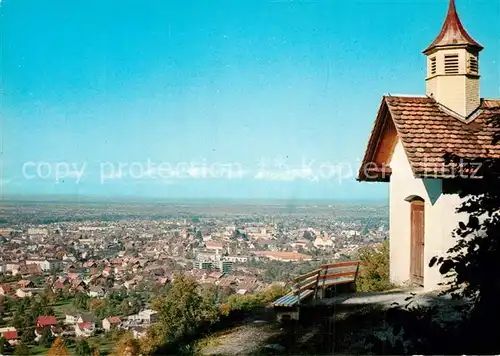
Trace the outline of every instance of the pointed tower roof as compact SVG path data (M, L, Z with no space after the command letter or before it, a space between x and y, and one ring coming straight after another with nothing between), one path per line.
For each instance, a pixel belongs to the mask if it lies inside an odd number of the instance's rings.
M450 0L450 2L447 15L441 30L439 34L432 44L423 51L427 53L436 47L449 46L463 45L475 47L479 51L484 48L470 36L464 28L458 16L455 4L455 0Z

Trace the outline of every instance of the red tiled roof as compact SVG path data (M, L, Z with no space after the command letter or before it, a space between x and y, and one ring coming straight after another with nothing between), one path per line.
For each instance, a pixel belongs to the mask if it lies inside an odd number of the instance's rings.
M111 316L113 317L108 317L107 320L108 320L110 324L117 324L121 323L121 322L120 318L116 316Z
M308 260L312 259L312 256L299 253L295 252L279 251L255 251L255 254L268 257L285 260Z
M17 283L22 287L25 287L31 283L31 281L27 280L21 280Z
M158 282L161 284L166 284L169 280L169 278L167 277L162 277L158 279Z
M82 330L87 329L91 327L93 323L91 322L82 322L77 324L80 329Z
M454 0L450 0L449 9L441 30L438 36L430 46L424 50L424 54L439 46L458 45L465 45L474 47L479 51L484 48L472 38L467 32L463 26L458 16Z
M213 272L208 275L211 277L217 279L221 278L224 274L224 272Z
M37 325L44 326L55 325L57 324L56 317L54 316L39 316L37 319Z
M205 244L206 248L214 247L219 248L223 248L223 244L219 242L215 241L206 241Z
M415 177L426 177L441 178L452 177L459 172L453 170L453 166L445 163L444 155L448 153L454 154L465 159L500 159L500 145L494 144L494 137L500 133L500 129L493 126L492 119L498 116L500 121L500 100L483 100L478 112L478 116L470 122L466 123L446 113L434 99L427 97L410 97L384 96L359 173L358 180L369 180L363 168L373 162L377 151L378 142L383 132L382 128L388 120L392 120L407 156Z
M54 286L53 284L54 288L63 289L64 287L64 282L61 280L57 280L54 284Z
M18 334L16 330L12 331L7 331L2 333L2 337L7 340L14 340L18 339Z
M51 326L51 330L54 334L58 334L62 332L64 330L60 327L55 326Z

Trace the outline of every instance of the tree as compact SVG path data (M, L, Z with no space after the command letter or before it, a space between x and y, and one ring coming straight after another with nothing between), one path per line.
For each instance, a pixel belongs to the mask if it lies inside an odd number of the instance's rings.
M498 354L500 350L500 329L489 326L488 321L497 319L500 315L500 306L497 299L500 294L500 281L497 277L500 273L500 186L499 182L500 172L500 159L479 159L469 160L453 155L445 155L446 163L459 168L462 176L472 168L472 172L481 179L460 178L447 183L447 190L458 194L464 201L457 209L457 213L466 213L469 217L464 221L460 222L452 235L457 241L455 245L447 251L447 256L435 256L430 262L430 267L437 265L441 274L445 276L444 285L448 287L445 293L450 294L456 298L465 297L469 302L463 314L465 317L454 338L461 345L460 352L480 354ZM499 141L500 114L492 116L490 123L497 132L492 143L496 145Z
M47 327L43 327L40 332L41 333L41 337L39 341L39 344L47 348L51 347L52 341L53 340L52 333L50 329L50 327L46 326Z
M6 341L6 339L1 336L0 337L0 355L3 355L4 353Z
M360 270L357 278L356 285L357 290L361 292L374 291L381 291L390 289L392 286L389 276L389 244L387 240L382 243L374 246L363 246L358 251L357 256L360 261Z
M133 336L132 332L128 332L123 334L116 344L113 352L113 356L138 356L140 353L140 347L139 343Z
M262 291L258 293L258 297L261 302L265 304L267 304L286 294L288 292L287 291L284 287L280 285L275 284L270 286Z
M20 337L21 342L25 343L29 343L33 341L35 337L34 331L34 327L30 327L22 330Z
M41 298L42 298L41 303L43 304L47 304L55 302L57 298L57 296L53 291L52 289L48 284L45 288Z
M131 297L125 300L129 301L128 302L130 307L129 312L132 314L138 313L142 308L143 305L142 304L141 300L137 297Z
M234 290L230 287L228 286L220 287L222 286L217 286L213 284L206 284L204 285L203 286L203 293L205 293L213 297L213 299L214 303L219 304L227 302L228 298L230 295L234 294Z
M95 345L92 349L92 356L100 356L100 350L98 345Z
M21 313L17 310L13 313L12 321L11 319L11 324L17 329L21 329L24 327L23 322L23 317Z
M128 300L124 299L120 304L119 308L121 316L122 315L127 315L134 314L130 312L130 306Z
M75 347L75 351L78 356L90 356L92 353L90 346L86 340L82 339L78 340Z
M152 355L159 347L163 345L165 341L165 337L163 329L165 328L160 324L153 324L147 329L147 333L145 337L140 340L140 350L143 355Z
M90 301L91 298L85 294L83 293L77 293L73 301L73 305L77 308L83 310L88 310Z
M158 311L160 321L156 331L156 336L160 338L155 340L155 344L159 346L171 343L182 343L182 340L187 340L194 335L206 329L218 320L219 316L218 310L212 296L207 294L203 295L199 294L199 286L194 279L184 275L177 275L174 279L172 286L165 296L154 301L153 308Z
M29 349L24 343L20 343L15 347L14 351L14 355L19 356L29 356L30 354Z
M52 344L52 345L48 351L48 356L70 356L70 355L61 337L57 337Z
M229 296L227 304L229 311L249 311L253 309L262 305L261 301L259 299L256 294L250 294L242 295L238 294L234 294Z
M100 317L104 316L106 309L108 304L106 300L102 299L93 298L90 302L89 305L89 310L95 314L96 316Z
M305 231L304 231L303 235L303 239L310 240L308 241L313 241L315 238L315 234L312 232L308 230L307 230Z
M10 299L6 297L2 297L3 305L3 312L6 314L10 312L11 310L11 304Z

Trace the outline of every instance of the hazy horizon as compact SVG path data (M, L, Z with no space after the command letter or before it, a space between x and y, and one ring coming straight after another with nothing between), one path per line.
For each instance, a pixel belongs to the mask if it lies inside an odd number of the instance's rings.
M388 200L378 198L368 199L334 199L330 198L320 199L299 199L291 198L287 199L273 198L172 198L168 198L141 196L88 196L78 195L74 196L70 195L4 195L0 200L0 206L2 203L17 202L76 203L182 203L201 204L205 203L214 204L231 204L229 205L250 204L260 205L269 204L283 205L306 204L329 205L356 205L360 204L377 205L388 205Z

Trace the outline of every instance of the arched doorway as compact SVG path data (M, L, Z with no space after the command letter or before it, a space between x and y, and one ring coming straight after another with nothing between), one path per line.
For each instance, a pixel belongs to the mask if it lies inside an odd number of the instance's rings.
M423 198L413 196L410 201L411 208L410 211L411 250L410 273L411 284L423 286L424 284L424 256L425 234L424 235L425 227L425 212L424 208L425 206Z

